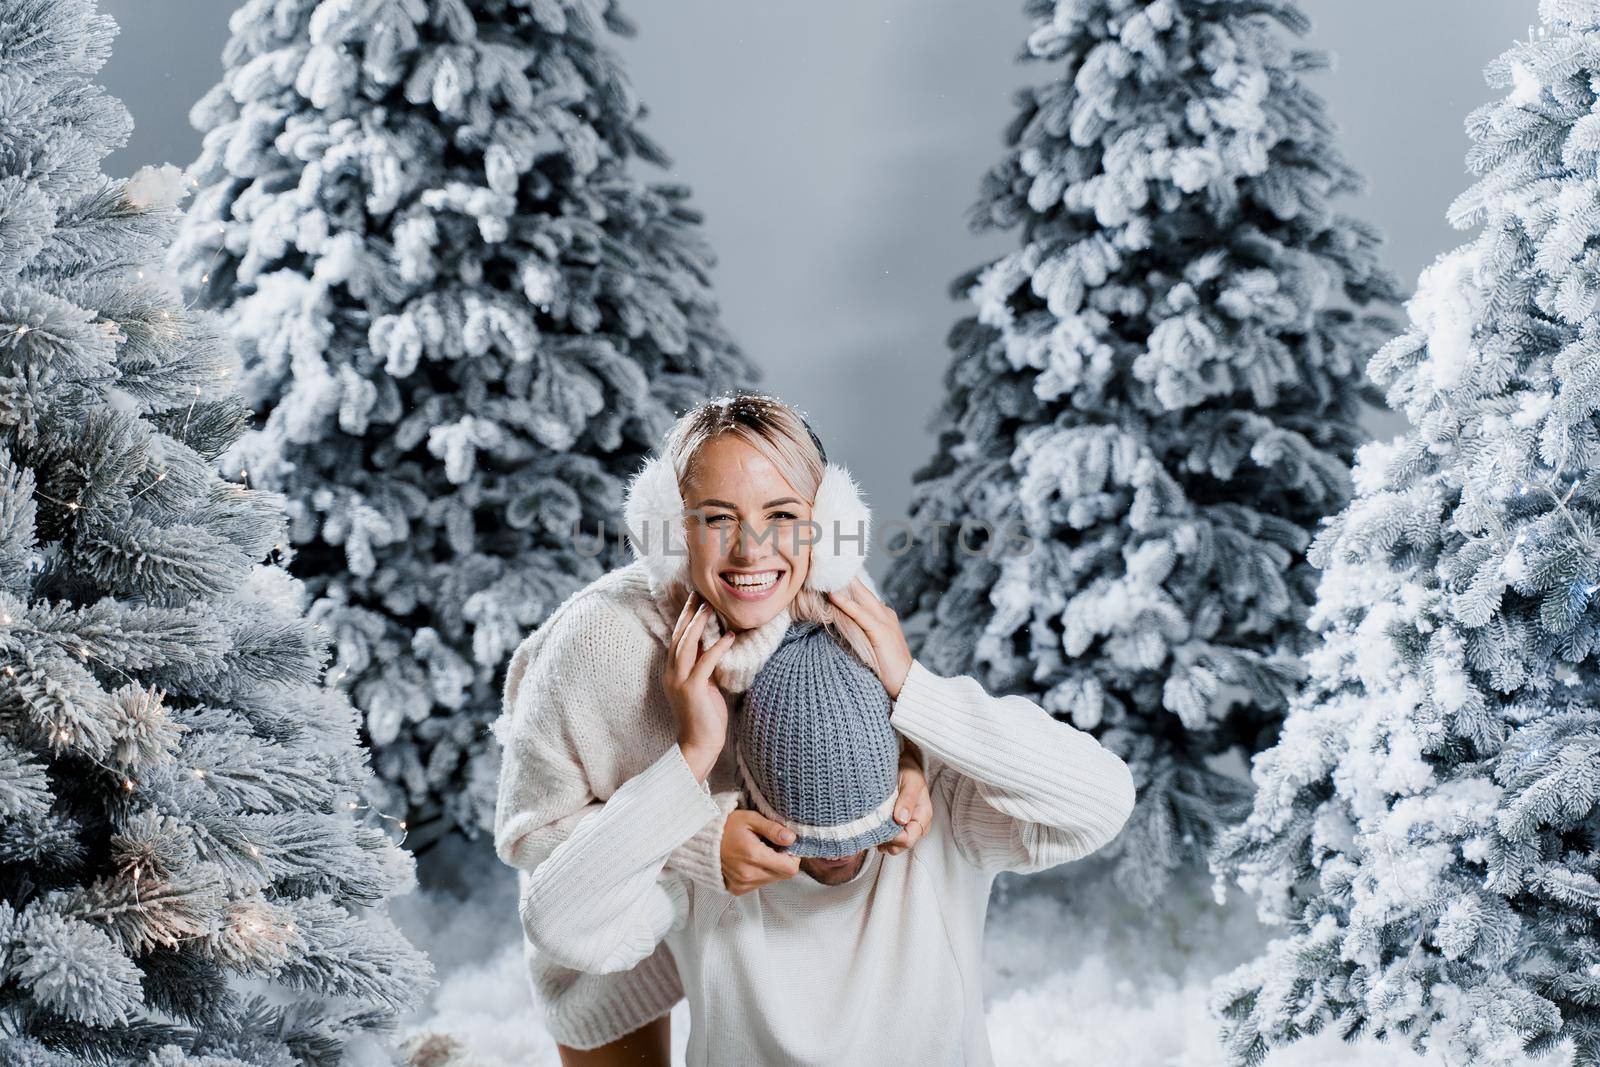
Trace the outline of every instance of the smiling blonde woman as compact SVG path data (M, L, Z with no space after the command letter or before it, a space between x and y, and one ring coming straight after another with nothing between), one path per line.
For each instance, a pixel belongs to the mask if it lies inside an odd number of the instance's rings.
M677 719L662 685L675 624L687 610L705 618L698 630L702 656L714 664L700 722L729 723L728 695L738 700L794 620L817 621L876 670L872 641L827 595L864 576L871 517L846 469L827 460L820 442L797 410L767 395L740 393L709 400L676 420L661 450L630 483L625 515L636 559L572 594L513 652L495 732L503 748L495 827L495 848L501 860L519 871L519 888L584 818L680 741ZM525 942L532 985L565 1065L669 1064L669 1013L684 992L671 951L660 945L629 971L584 974L544 960ZM775 848L793 840L787 827L740 807L731 747L723 736L702 738L705 751L720 753L704 782L720 813L671 853L667 866L715 890L741 895L795 875L802 861ZM910 746L901 756L895 818L904 830L877 847L890 855L905 851L927 832L932 807L920 754Z

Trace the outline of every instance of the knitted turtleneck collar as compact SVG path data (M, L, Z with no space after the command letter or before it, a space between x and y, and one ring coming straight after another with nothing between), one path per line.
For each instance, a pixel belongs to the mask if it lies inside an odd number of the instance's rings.
M722 656L712 674L720 688L731 693L742 693L748 688L757 673L778 646L789 627L791 620L790 608L786 604L773 618L757 627L736 632L732 644ZM701 649L708 648L721 637L724 631L719 617L713 612L702 634Z
M713 673L714 679L720 688L729 693L743 693L778 645L789 628L792 618L789 606L785 605L770 620L756 627L736 632L732 644L723 655ZM640 572L640 594L649 598L655 610L652 628L664 643L669 640L688 593L686 588L678 587L659 595L648 593ZM725 633L720 617L713 612L702 632L701 649L708 648Z

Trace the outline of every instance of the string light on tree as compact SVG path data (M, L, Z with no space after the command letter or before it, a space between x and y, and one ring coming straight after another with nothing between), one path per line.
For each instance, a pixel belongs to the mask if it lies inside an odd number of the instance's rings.
M12 241L0 256L0 308L27 310L29 324L0 317L0 349L26 360L12 384L10 443L18 476L0 507L27 528L4 614L4 680L24 802L5 805L6 833L29 846L0 851L0 897L22 928L46 919L28 945L29 967L10 969L12 1000L64 1010L7 1014L2 1045L23 1055L90 1051L103 1062L145 1062L153 1033L185 1064L222 1049L242 1063L289 1063L306 1051L294 1035L312 1035L319 1056L343 1062L347 1043L387 1035L429 989L427 961L396 931L366 931L358 924L300 938L283 919L301 902L359 911L411 861L402 849L346 818L326 819L332 796L361 795L372 781L355 739L316 728L337 701L319 687L303 602L229 546L268 544L289 516L263 494L254 507L215 506L226 477L211 464L244 429L236 396L222 399L215 418L192 418L208 392L222 398L236 352L225 329L183 309L173 276L150 259L176 243L185 178L176 168L144 168L121 184L99 168L130 119L123 105L94 82L115 28L100 2L31 4L21 19L0 14L0 56L7 56L6 139L27 149L0 156L0 185L33 232L57 239ZM256 962L226 940L241 901L261 898L267 875L275 898L242 924L249 936L278 942ZM317 828L316 849L278 849L253 842L264 825ZM143 1025L173 1021L162 1007L202 1004L204 1025ZM146 948L192 948L191 964L173 968ZM250 984L252 997L212 996L211 984ZM40 803L28 798L34 777L44 784Z

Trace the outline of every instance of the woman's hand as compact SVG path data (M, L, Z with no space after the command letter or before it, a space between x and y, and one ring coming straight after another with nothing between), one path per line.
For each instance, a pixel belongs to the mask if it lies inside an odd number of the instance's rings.
M877 672L891 699L896 699L912 662L912 657L895 611L875 596L858 577L843 589L828 594L830 601L861 628L872 646L877 662Z
M742 895L762 886L793 877L799 871L800 857L778 851L774 846L788 845L794 841L794 834L788 828L753 811L738 809L730 812L724 824L720 854L724 883L731 894Z
M701 635L713 609L694 590L686 601L669 640L667 662L662 675L662 685L677 722L679 744L689 765L703 782L714 765L726 742L728 726L728 710L726 699L712 679L712 671L734 640L731 629L703 653L700 649Z
M909 850L930 828L933 811L931 797L924 771L914 751L908 745L900 756L898 793L894 814L895 820L904 827L896 837L877 846L883 852L892 855Z

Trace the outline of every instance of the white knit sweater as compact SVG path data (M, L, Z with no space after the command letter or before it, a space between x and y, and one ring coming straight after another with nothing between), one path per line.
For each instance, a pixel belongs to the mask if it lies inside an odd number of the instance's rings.
M492 728L502 747L494 836L498 858L519 871L519 888L525 889L528 874L588 815L676 744L677 727L659 680L665 665L666 647L683 602L653 596L642 563L637 561L609 572L569 596L515 649L507 669L502 711ZM556 1041L584 1050L602 1045L669 1011L684 993L670 950L662 946L625 973L579 973L538 954L524 941L530 980ZM723 823L740 798L730 743L707 780L718 817L708 815L671 853L666 866L709 888L723 891L720 854ZM730 721L751 678L774 649L791 621L787 608L761 627L740 633L720 661L714 678L730 699ZM708 648L722 633L714 614L701 640Z
M676 743L618 790L525 880L520 906L526 936L544 954L578 970L603 973L631 967L668 944L678 964L691 1006L690 1067L915 1063L984 1067L993 1063L985 1027L981 980L983 927L991 883L1000 870L1034 871L1079 858L1112 840L1132 810L1135 789L1127 766L1099 743L1020 696L992 697L971 677L943 678L915 660L892 708L891 725L923 749L935 806L932 829L912 850L891 857L872 849L858 874L844 884L826 887L803 873L738 898L669 865L671 855L722 816L718 802L694 776Z

